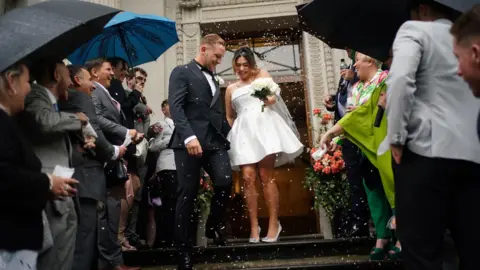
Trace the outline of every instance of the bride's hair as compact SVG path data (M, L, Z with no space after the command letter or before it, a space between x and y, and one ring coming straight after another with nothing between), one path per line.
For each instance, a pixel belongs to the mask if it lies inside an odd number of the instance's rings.
M233 61L232 60L233 69L235 70L236 63L237 61L240 57L244 57L249 65L250 68L254 70L258 69L257 68L257 66L254 54L252 50L250 48L246 47L242 47L240 48L234 52Z

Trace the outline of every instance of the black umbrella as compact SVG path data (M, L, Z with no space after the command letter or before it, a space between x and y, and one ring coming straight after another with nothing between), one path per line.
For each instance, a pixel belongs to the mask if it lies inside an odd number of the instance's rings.
M83 1L57 1L53 0L39 3L28 7L15 9L0 17L0 72L21 60L25 61L28 64L43 59L51 57L60 58L65 58L77 48L84 43L103 31L104 25L115 15L122 10L101 5Z
M409 18L409 12L408 8L411 3L411 0L399 0L386 2L382 0L316 0L306 5L297 7L301 29L315 36L335 48L343 49L347 47L361 52L382 61L388 59L389 51L397 31L403 22ZM459 11L464 11L465 7L471 7L476 0L435 0L435 1Z

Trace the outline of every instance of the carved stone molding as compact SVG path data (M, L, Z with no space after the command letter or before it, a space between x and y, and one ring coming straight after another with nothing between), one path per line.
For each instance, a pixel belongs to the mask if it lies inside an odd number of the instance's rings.
M200 41L201 35L200 24L198 23L192 23L188 24L183 24L183 53L184 59L183 57L184 63L185 63L189 61L194 58L195 58Z
M180 0L179 4L180 8L190 9L195 8L201 7L200 6L200 0Z
M297 14L295 6L298 2L295 0L276 0L275 3L263 1L261 2L256 1L233 6L223 5L212 7L206 7L202 6L200 18L202 23L207 23L236 20L265 18L287 16L296 16Z
M215 7L223 5L229 5L246 4L255 3L270 2L274 2L279 0L201 0L201 6L204 7Z
M324 110L323 106L320 106L325 96L335 92L335 80L333 55L330 47L318 39L304 32L303 41L306 81L306 87L308 95L310 113L314 108L319 108ZM319 124L311 113L310 114L311 132L312 141L315 142L319 139L320 134L315 131L319 130Z
M179 38L179 41L176 46L176 59L177 65L182 65L184 62L184 53L183 44L182 15L182 10L179 5L176 9L176 22L177 34Z

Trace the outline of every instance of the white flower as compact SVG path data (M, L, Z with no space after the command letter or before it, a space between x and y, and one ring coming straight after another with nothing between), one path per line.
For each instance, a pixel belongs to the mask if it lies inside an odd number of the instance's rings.
M220 86L221 85L225 83L225 81L220 76L216 75L215 74L214 78L217 82Z
M277 91L278 93L280 89L278 85L278 84L275 83L272 78L268 77L263 77L265 78L259 78L253 81L251 85L255 91L259 91L265 88L268 88L272 94L277 94Z

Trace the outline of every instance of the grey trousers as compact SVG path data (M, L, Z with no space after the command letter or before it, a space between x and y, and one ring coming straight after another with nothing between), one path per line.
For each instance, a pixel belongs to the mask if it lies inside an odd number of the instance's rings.
M48 201L45 210L53 240L53 246L40 254L39 253L37 267L40 270L71 270L72 268L74 255L75 243L77 231L77 216L75 206L73 201L71 198L67 198L63 200Z
M113 242L110 238L112 235L104 224L108 224L108 213L104 213L108 210L104 202L99 201L87 198L80 198L81 218L77 233L77 237L74 257L75 263L73 266L72 270L83 270L96 269L98 264L100 268L104 268L107 266L115 266L123 264L123 259L115 256L117 248L111 243ZM105 248L110 249L110 251L104 252Z
M97 234L98 236L98 247L99 255L98 268L102 268L115 267L123 264L122 250L118 240L118 233L120 217L120 200L107 194L107 200L106 204L102 204L98 213L98 230L103 232Z

